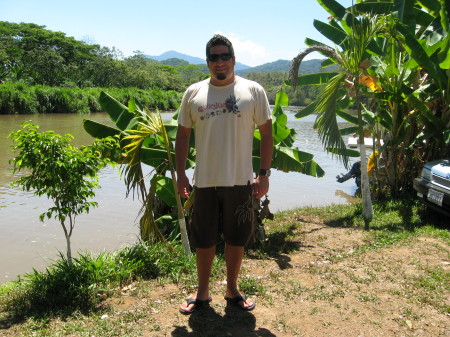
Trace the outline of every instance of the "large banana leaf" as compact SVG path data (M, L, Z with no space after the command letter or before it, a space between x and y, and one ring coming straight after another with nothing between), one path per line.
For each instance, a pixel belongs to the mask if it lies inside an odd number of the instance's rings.
M125 130L134 129L138 121L135 118L135 114L129 111L128 107L127 107L105 92L103 90L100 95L99 100L101 107L106 111L107 111L111 119L116 125L119 129L123 131Z
M317 163L313 161L313 155L309 153L303 152L296 148L292 148L284 147L276 145L274 148L273 160L272 161L272 166L278 170L286 172L298 172L309 175L313 176L322 177L325 173L321 167ZM307 164L312 162L312 164Z
M289 99L284 87L281 87L276 94L276 98L273 112L276 117L279 113L283 113L281 106L288 106L289 104Z
M318 165L318 163L313 160L310 161L304 164L303 171L302 173L312 176L318 177L322 177L325 175L325 171Z
M313 39L309 38L305 38L304 42L305 44L305 45L309 46L309 47L318 45L319 46L327 46L327 45L323 43Z
M83 119L83 126L86 132L95 138L101 139L106 137L119 135L122 132L116 128L111 127L95 121Z
M272 168L286 172L299 172L308 175L320 177L324 175L324 171L318 164L313 161L313 155L299 150L296 148L292 148L296 137L296 131L287 127L288 119L281 106L289 106L288 97L282 87L277 93L275 104L273 110L274 120L272 124L272 130L274 141L273 155L271 164ZM254 171L257 172L260 166L259 148L261 137L257 129L254 133L253 152L252 159Z
M386 15L392 12L393 8L393 5L392 0L387 0L389 1L380 2L382 1L377 2L361 3L353 5L357 12L367 13L371 13L375 15Z
M407 28L400 24L399 23L396 27L399 32L402 33L405 39L405 44L411 56L429 73L431 77L437 80L442 88L445 88L447 84L447 80L445 76L439 67L438 64L431 59L424 48L407 29Z
M287 127L287 119L288 119L286 114L281 114L276 117L276 118L272 126L273 130L274 145L275 144L279 144L289 137L291 133L291 129Z
M318 20L314 20L313 23L314 27L327 38L337 45L341 46L343 42L347 37L347 35L344 30L336 28L336 27Z
M155 168L157 168L167 163L168 159L168 154L166 150L162 148L153 147L151 148L146 147L142 147L140 154L140 161L145 164ZM192 158L188 158L187 163L187 168L191 168L195 166L195 162ZM175 153L172 150L171 154L175 157Z
M171 179L167 177L161 175L155 174L152 179L152 184L155 183L155 191L158 196L164 203L170 207L176 207L177 205L175 193L173 184Z
M329 13L334 17L339 20L342 20L345 14L346 14L346 10L345 7L338 3L337 1L333 0L317 0L318 3Z

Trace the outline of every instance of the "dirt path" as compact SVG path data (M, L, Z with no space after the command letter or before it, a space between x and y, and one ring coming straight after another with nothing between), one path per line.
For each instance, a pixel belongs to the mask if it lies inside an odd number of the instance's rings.
M298 218L289 243L298 246L298 252L282 254L270 259L249 258L244 261L242 277L255 280L259 291L253 298L257 303L256 309L249 313L227 306L223 298L223 282L218 281L213 285L211 306L186 317L178 313L178 305L185 296L177 285L155 285L151 291L138 291L138 296L126 296L109 300L115 315L142 314L143 336L215 336L347 336L450 336L450 294L447 287L442 291L436 291L434 281L437 277L449 279L450 263L450 247L438 239L426 237L415 238L408 242L362 252L357 248L364 244L366 232L362 229L329 227L312 218L304 219Z

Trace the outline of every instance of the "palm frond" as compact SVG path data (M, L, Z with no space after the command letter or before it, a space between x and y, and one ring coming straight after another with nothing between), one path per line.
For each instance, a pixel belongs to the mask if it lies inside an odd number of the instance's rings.
M343 140L337 123L336 114L338 107L337 101L340 99L339 91L343 82L346 77L346 73L340 73L331 79L319 97L316 102L316 110L318 114L316 119L315 126L318 130L319 136L326 150L329 148L337 149L339 153L345 153L346 146ZM345 155L337 154L338 157L344 164L346 168L348 165L348 159Z
M295 90L297 83L298 74L300 65L304 58L309 54L313 52L320 52L326 55L337 62L339 64L343 63L341 57L336 50L328 46L324 45L313 45L297 55L293 60L290 68L289 75L289 79L291 79L292 85Z
M122 148L126 151L124 163L126 163L126 167L122 170L125 177L125 181L127 188L127 194L138 189L140 192L142 200L145 200L147 195L146 188L144 181L144 177L141 160L141 153L144 142L149 137L153 135L158 135L162 133L162 130L165 130L160 117L156 116L159 113L153 113L145 114L141 112L139 117L140 121L137 125L137 129L126 131L128 136L124 137L124 141L131 141Z

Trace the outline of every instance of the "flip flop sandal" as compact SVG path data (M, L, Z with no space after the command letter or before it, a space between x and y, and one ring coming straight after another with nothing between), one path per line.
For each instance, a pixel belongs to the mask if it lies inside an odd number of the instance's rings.
M187 298L185 301L187 302L187 306L192 305L191 309L183 309L181 306L179 309L180 313L184 314L185 315L189 315L193 313L197 308L199 308L204 305L209 304L212 300L212 298L210 296L208 299L204 300L200 300L191 298Z
M254 301L250 306L246 307L242 306L239 302L243 301L245 304L248 297L245 295L240 295L233 298L232 298L225 296L224 299L228 302L235 305L241 309L245 311L250 311L254 309L256 305L256 304Z

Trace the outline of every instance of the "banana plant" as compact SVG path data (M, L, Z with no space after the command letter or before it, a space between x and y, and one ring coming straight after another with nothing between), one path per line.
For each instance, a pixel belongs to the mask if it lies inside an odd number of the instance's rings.
M148 139L157 140L153 145L163 147L167 156L167 161L164 163L170 172L171 176L173 192L175 198L179 225L183 249L186 254L190 254L190 249L186 226L185 217L180 197L177 191L175 168L172 151L173 151L172 144L159 112L142 114L142 110L136 107L136 110L142 115L136 129L128 130L129 135L124 137L124 141L129 141L131 142L123 147L130 159L126 168L129 169L127 176L133 177L133 180L140 184L141 172L137 172L132 168L136 166L141 167L140 162L140 157L143 147L143 145ZM143 219L151 219L150 211L154 201L147 197L146 208ZM152 179L152 186L160 181L166 182L166 177L162 175L155 175L156 179Z
M424 162L450 156L450 93L450 82L449 78L450 56L449 20L450 2L437 0L421 1L390 0L377 3L362 0L356 7L363 12L374 12L388 17L385 35L377 41L384 53L380 54L373 53L370 58L372 66L366 72L377 79L378 90L369 95L372 100L372 115L379 126L385 141L382 151L383 159L378 165L374 181L376 193L395 195L402 194L406 191L413 191L412 186L413 178L418 175Z
M178 220L184 252L190 252L185 223L180 199L176 191L174 175L173 152L170 139L176 130L172 122L164 125L159 113L151 113L142 108L134 100L130 100L128 108L106 93L102 92L99 100L102 107L109 115L116 127L112 127L90 120L84 120L83 125L86 131L95 138L101 138L109 136L119 136L120 140L121 154L115 156L116 161L123 164L122 168L127 189L127 195L132 192L137 194L142 200L143 204L140 222L140 237L145 241L155 240L166 241L159 228L157 223L163 220L166 214L157 214L159 218L155 219L155 209L156 199L163 200L169 208L177 208ZM154 168L155 173L150 181L150 188L147 190L143 164ZM167 184L167 178L165 174L169 170L172 174L171 184ZM188 159L188 165L193 165L192 161Z

